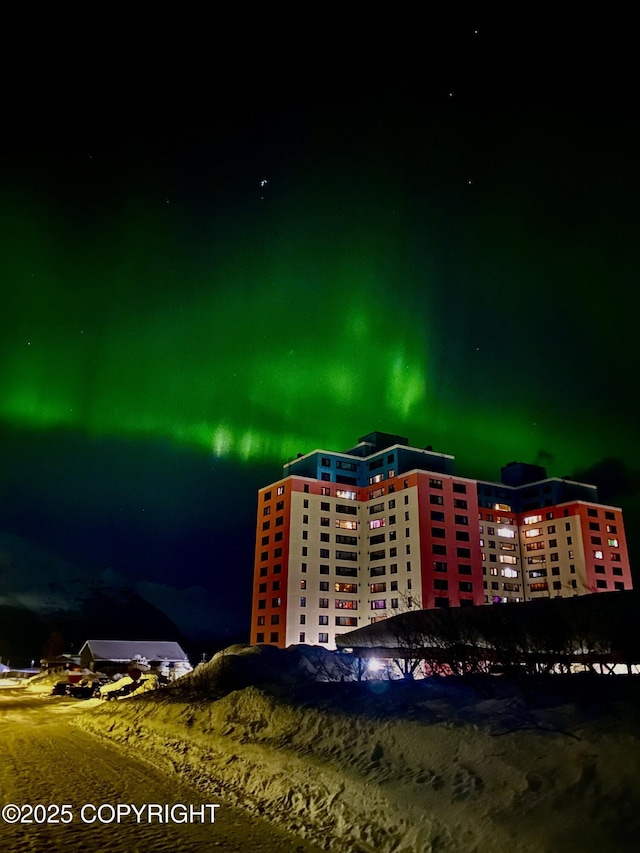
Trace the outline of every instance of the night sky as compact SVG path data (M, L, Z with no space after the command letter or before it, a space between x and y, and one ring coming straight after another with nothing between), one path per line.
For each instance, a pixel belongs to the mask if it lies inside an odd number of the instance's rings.
M256 488L279 477L283 461L316 448L345 449L373 429L406 435L412 443L455 455L459 474L498 480L500 467L513 459L544 464L551 476L571 475L596 482L602 499L624 507L635 562L640 506L640 452L637 440L637 319L640 121L632 74L634 50L623 23L584 22L563 27L539 21L525 28L463 20L450 24L397 20L319 29L295 21L247 36L241 27L203 31L204 21L175 21L146 38L112 21L112 32L77 39L20 33L21 61L7 60L0 140L0 531L97 574L115 572L155 601L174 608L198 636L248 638ZM233 583L220 583L230 567Z

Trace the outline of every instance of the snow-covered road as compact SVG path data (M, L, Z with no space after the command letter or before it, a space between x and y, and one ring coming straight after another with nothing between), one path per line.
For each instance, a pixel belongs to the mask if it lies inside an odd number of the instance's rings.
M0 689L0 810L8 804L40 806L32 813L22 809L22 819L31 817L32 823L12 824L0 819L0 847L8 853L38 853L46 851L82 851L86 853L151 853L157 851L184 853L214 851L231 851L277 853L318 853L319 849L305 841L294 839L264 821L226 805L223 790L216 799L218 809L200 808L208 802L175 777L170 777L146 763L133 752L100 740L71 724L72 715L83 712L83 703L63 697L34 696L21 689ZM140 823L133 812L117 821L117 804L161 807L139 811ZM164 806L185 805L187 809L177 808L167 814ZM8 820L14 819L14 809L4 812ZM51 807L64 805L71 807L61 811ZM40 820L59 820L48 825Z

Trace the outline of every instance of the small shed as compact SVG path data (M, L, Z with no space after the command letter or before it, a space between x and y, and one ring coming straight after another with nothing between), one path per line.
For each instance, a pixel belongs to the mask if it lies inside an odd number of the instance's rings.
M174 641L136 640L87 640L79 651L80 667L109 674L117 672L125 672L132 666L139 664L162 673L177 669L181 674L191 670L187 655L178 643Z
M68 670L79 669L80 665L80 659L79 655L62 654L53 658L47 659L41 661L41 667L49 672L57 670Z

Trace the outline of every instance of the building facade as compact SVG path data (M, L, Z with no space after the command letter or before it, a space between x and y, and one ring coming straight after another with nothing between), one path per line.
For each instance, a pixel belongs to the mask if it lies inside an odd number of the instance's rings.
M453 456L409 446L405 437L376 432L363 437L354 448L342 453L317 449L286 464L280 480L259 490L250 642L287 646L299 642L334 648L336 636L408 609L467 606L630 589L632 584L621 509L598 504L595 486L547 476L543 467L513 462L503 468L500 484L455 475Z

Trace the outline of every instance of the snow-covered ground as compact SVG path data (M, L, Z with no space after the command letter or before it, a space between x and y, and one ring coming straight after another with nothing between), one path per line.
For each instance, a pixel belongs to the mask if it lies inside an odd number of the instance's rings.
M555 677L521 687L498 676L473 683L450 679L431 679L418 682L314 682L304 652L254 647L232 647L170 687L144 696L100 704L75 718L83 728L141 753L159 768L178 776L206 796L219 796L327 849L342 851L473 853L593 852L636 850L640 826L640 679L603 676ZM314 663L322 678L331 676L330 661L316 657Z
M93 735L70 723L77 715L90 714L98 700L83 701L9 686L0 690L0 849L5 853L159 853L208 853L212 851L240 853L320 853L320 847L297 840L261 817L233 808L223 793L214 800L193 790L187 783L146 763L133 743L124 749L112 741L96 739ZM159 810L181 804L169 820ZM126 814L126 806L135 806L142 816L138 822L134 813ZM114 818L112 809L124 805L121 818ZM193 818L184 820L184 810L193 808ZM210 803L219 804L212 822ZM124 703L103 701L103 705L116 706ZM21 819L16 819L16 809L21 810Z

